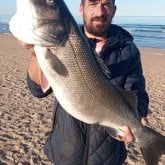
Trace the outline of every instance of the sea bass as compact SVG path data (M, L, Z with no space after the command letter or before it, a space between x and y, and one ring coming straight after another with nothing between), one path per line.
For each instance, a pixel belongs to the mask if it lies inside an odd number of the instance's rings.
M165 137L147 127L141 125L137 112L137 100L135 95L131 92L125 91L118 87L113 86L99 67L95 57L93 54L91 49L63 0L17 0L17 12L10 22L10 29L14 36L20 40L30 44L33 44L40 67L54 92L57 99L65 110L74 117L84 122L91 124L98 124L109 127L116 130L120 130L122 126L126 125L130 127L141 149L147 165L156 165L160 156L165 154Z

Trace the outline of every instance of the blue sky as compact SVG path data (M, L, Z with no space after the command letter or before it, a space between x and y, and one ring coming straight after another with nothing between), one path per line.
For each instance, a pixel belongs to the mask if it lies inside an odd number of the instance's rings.
M165 0L116 0L117 10L116 16L117 15L118 16L165 16ZM13 15L16 11L16 0L1 0L0 3L0 16L5 15ZM65 0L65 1L73 14L77 16L79 15L79 6L80 0Z

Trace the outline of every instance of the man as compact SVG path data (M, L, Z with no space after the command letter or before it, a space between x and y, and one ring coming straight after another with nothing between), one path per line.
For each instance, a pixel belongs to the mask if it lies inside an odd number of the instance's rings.
M122 87L123 89L135 92L138 98L138 109L140 118L146 117L148 108L148 97L145 90L145 81L142 73L142 69L139 52L133 41L133 37L126 31L120 27L112 24L111 23L116 11L115 0L82 0L80 7L80 12L83 17L84 24L81 28L85 36L88 40L96 56L106 64L110 71L110 80L114 85ZM65 111L58 102L59 101L55 100L55 109L53 129L48 138L45 145L45 152L48 157L54 164L61 165L106 165L121 165L124 161L127 155L123 141L127 143L134 141L133 135L127 126L123 126L123 135L119 136L115 139L111 137L109 128L97 125L89 125L74 118ZM45 97L52 92L50 88L46 93L42 92L40 85L40 69L33 49L33 45L29 45L25 43L21 43L25 48L30 50L32 54L31 62L28 69L27 81L30 89L34 96L39 97Z

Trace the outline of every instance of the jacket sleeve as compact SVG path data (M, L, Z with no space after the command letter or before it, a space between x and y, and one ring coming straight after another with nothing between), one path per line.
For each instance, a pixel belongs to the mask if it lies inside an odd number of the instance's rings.
M130 63L129 70L128 68L128 73L126 77L124 88L127 90L134 91L137 97L138 101L138 110L140 117L146 117L148 112L148 108L149 100L148 95L145 89L145 79L143 75L142 66L140 57L140 53L136 46L134 45L133 44L131 48L132 50L132 59Z
M48 96L51 92L52 94L52 89L50 88L44 93L41 88L40 85L39 85L32 80L31 80L29 75L27 73L27 84L31 93L33 94L33 96L40 98L41 98Z

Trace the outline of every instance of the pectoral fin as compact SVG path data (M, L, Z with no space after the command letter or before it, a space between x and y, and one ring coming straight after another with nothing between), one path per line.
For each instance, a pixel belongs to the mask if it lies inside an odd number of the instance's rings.
M36 53L37 59L39 63L40 67L42 70L46 78L47 78L47 79L49 73L50 75L54 73L58 74L62 76L64 76L68 75L67 69L64 64L63 64L55 53L55 50L52 48L43 47L38 45L35 45L34 49Z

